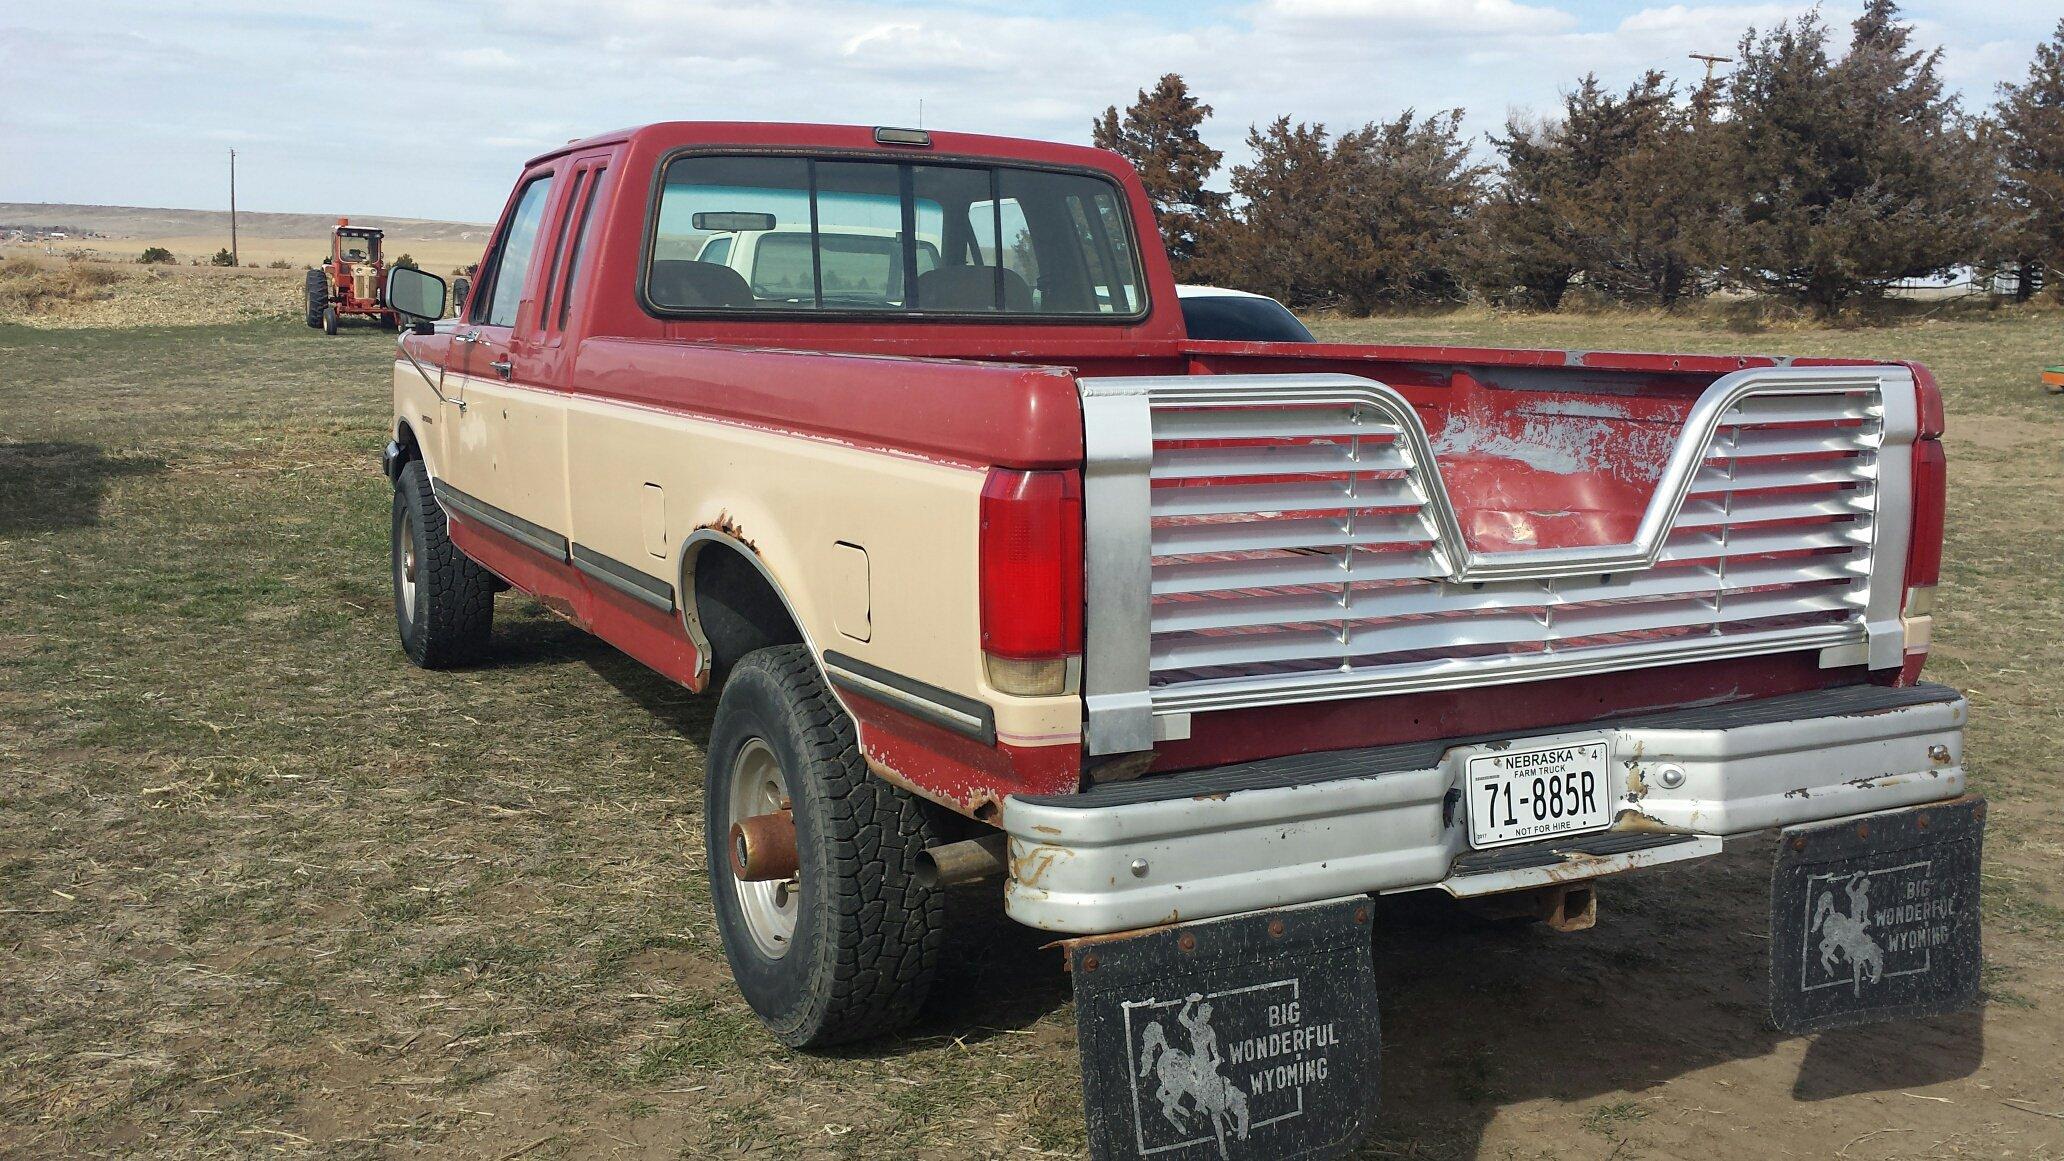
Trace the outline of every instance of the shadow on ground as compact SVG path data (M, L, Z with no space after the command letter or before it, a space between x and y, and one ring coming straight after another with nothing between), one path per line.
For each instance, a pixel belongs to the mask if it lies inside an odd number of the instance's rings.
M75 442L49 441L45 442L0 442L0 537L11 537L97 525L109 482L124 477L162 473L165 461L150 456L109 456L97 445Z

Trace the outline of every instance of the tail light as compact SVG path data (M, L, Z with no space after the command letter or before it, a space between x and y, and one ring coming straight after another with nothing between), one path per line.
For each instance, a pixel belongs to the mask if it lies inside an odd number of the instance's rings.
M1902 685L1917 680L1932 639L1932 612L1940 576L1946 497L1946 456L1939 439L1924 438L1914 443L1912 481L1912 524L1902 605L1906 659L1899 678Z
M989 684L1002 693L1029 696L1069 693L1078 681L1083 638L1083 550L1081 481L1076 472L993 469L988 476L981 497L980 572L981 637Z

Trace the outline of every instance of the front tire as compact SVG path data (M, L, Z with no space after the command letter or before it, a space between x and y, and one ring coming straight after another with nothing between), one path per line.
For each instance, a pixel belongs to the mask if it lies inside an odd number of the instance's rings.
M392 507L391 564L397 625L405 653L414 664L427 669L449 668L475 662L486 653L491 635L494 593L499 589L495 576L462 554L449 540L446 517L432 494L426 468L420 459L407 462L397 476Z
M942 893L917 882L917 856L937 840L932 806L870 774L859 752L852 723L826 686L805 645L787 645L758 650L737 663L723 689L707 754L705 819L712 900L726 955L742 994L775 1038L790 1047L824 1047L892 1033L915 1017L930 990L944 936ZM796 829L798 875L786 884L742 882L732 873L728 850L730 826L747 812L765 813L790 800Z
M339 314L334 306L325 306L322 316L322 329L326 335L335 336L339 329Z

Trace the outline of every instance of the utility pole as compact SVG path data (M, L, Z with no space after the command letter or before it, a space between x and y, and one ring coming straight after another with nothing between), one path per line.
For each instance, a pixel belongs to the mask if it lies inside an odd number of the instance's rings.
M1704 62L1706 70L1706 83L1711 83L1716 65L1725 63L1729 64L1733 63L1733 58L1711 54L1699 53L1691 53L1689 58Z
M235 168L236 152L233 148L229 151L231 250L233 265L240 266L237 236L237 218L235 184Z

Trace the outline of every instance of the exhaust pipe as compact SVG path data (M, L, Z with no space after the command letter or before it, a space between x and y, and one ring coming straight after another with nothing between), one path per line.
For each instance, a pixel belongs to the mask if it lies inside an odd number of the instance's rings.
M729 834L729 859L733 875L742 882L782 881L797 877L799 866L795 826L791 809L747 817L734 823Z
M919 885L925 887L947 886L1002 875L1006 870L1008 835L1002 831L982 837L928 848L919 855L916 876Z

